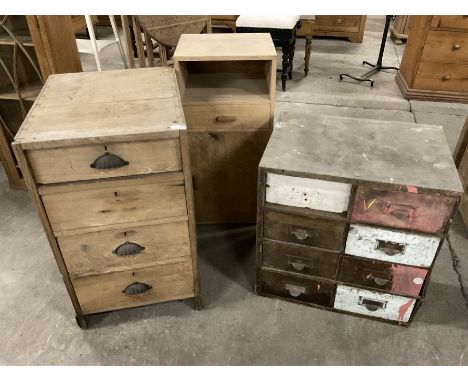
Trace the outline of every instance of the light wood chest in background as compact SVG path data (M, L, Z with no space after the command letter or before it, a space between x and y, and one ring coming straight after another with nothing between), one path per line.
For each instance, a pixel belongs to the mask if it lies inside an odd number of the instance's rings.
M347 38L350 42L361 43L363 39L366 21L366 16L356 15L317 15L315 19L314 36L335 37L342 37Z
M189 136L196 215L197 223L254 223L256 214L256 184L258 164L270 135L273 122L276 79L276 51L269 34L247 34L182 34L174 55L174 60Z
M425 125L346 118L318 116L313 120L305 121L275 129L260 162L257 229L257 273L256 292L262 295L276 296L318 307L396 322L405 325L409 323L423 300L433 265L457 207L462 188L442 127Z
M408 99L414 99L438 101L468 102L468 16L412 16L409 34L404 53L396 80L404 96Z
M170 68L152 68L126 71L109 71L50 76L15 139L14 149L74 307L79 327L87 327L87 315L113 310L178 299L194 298L195 308L201 308L202 303L199 289L190 164L185 122L174 70Z

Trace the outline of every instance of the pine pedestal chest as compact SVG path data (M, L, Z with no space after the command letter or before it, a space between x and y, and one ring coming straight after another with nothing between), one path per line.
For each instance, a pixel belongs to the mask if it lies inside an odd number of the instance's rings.
M95 313L171 300L193 298L196 308L200 308L202 303L199 290L195 230L188 145L182 108L174 70L169 68L147 69L82 73L50 76L15 139L14 149L75 310L78 324L84 329L87 325L87 315Z
M174 64L176 71L188 130L191 158L196 216L197 223L254 223L256 214L256 188L258 164L268 141L273 123L276 76L276 51L269 33L253 34L186 34L181 36L174 55Z
M267 296L275 296L319 307L371 317L407 325L422 302L433 265L458 204L463 189L451 156L442 127L416 124L323 116L306 123L277 128L273 132L261 161L259 171L257 231L257 266L256 293Z

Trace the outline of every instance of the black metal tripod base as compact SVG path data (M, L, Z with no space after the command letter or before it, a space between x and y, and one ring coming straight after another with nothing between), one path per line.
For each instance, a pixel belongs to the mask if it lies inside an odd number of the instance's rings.
M363 65L367 65L372 67L373 69L365 73L360 77L356 77L345 73L340 74L340 81L343 80L343 77L348 77L361 82L370 82L370 86L373 87L374 83L374 79L367 78L378 71L383 70L398 70L400 69L396 67L384 66L378 63L376 64L372 64L366 61L363 61Z

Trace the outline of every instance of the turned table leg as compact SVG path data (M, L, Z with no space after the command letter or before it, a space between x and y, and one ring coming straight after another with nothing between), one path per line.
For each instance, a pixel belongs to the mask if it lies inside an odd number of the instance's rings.
M293 40L290 45L289 48L289 60L288 71L288 75L289 79L292 79L293 65L293 61L295 50L295 40Z
M288 77L289 57L289 45L284 45L282 48L282 69L281 74L282 86L282 90L285 91L286 89L286 82Z
M305 76L307 76L309 71L309 66L311 50L312 40L312 35L308 35L306 36L305 53L305 59L304 57L305 62L304 73L305 71Z

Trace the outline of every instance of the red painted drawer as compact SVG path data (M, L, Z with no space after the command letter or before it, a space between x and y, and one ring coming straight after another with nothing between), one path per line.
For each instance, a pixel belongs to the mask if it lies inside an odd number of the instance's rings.
M352 215L352 220L356 222L362 222L395 228L408 229L429 233L442 233L450 217L456 201L455 199L450 197L420 194L416 192L393 191L383 190L375 188L360 186L355 199Z
M338 280L342 282L364 287L369 287L385 291L416 297L418 297L425 280L428 271L425 269L395 264L362 259L353 257L344 256L339 271Z

